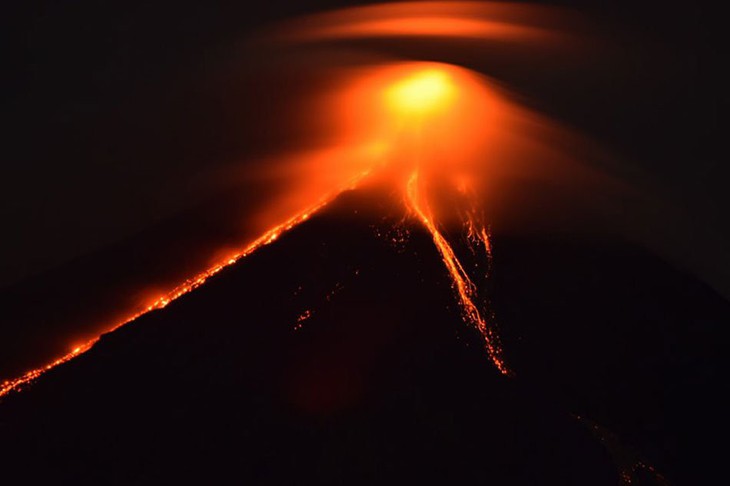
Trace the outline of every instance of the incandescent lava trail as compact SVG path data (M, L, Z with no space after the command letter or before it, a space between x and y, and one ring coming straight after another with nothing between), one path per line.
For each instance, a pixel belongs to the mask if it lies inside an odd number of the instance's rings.
M155 300L144 309L110 328L109 333L149 312L166 307L169 303L201 286L209 279L226 267L235 263L258 249L275 241L285 232L302 222L307 220L311 215L330 201L324 198L321 203L308 209L266 232L241 251L230 256L224 260L203 272L185 281L167 293ZM47 371L66 362L91 349L99 338L95 338L83 344L77 346L67 354L40 368L30 370L21 376L4 382L0 386L0 397L6 395L12 391L18 391L38 378Z
M407 207L430 233L450 276L461 306L464 320L474 326L481 334L492 362L503 375L511 373L504 360L496 331L484 317L477 302L476 288L464 266L457 257L454 250L439 228L439 221L432 209L428 189L429 182L424 176L428 177L426 164L432 137L425 139L423 133L428 131L429 119L451 109L451 104L460 94L458 85L444 66L428 66L398 82L387 91L390 103L406 120L404 129L413 131L416 138L414 161L407 179L405 191ZM482 244L487 258L491 258L487 228L475 209L474 201L470 201L473 209L463 214L463 223L466 229L469 243ZM454 193L465 198L474 197L470 190L470 177L457 171L457 176L453 181L456 189Z

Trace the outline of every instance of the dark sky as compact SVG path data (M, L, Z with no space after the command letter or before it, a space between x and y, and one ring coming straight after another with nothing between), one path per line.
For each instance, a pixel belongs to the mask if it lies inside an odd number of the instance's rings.
M28 0L4 6L2 31L7 37L3 57L3 174L0 178L0 216L5 230L0 247L0 285L8 285L128 236L208 196L210 189L208 174L234 160L246 141L239 139L222 100L206 90L204 82L233 56L250 30L282 18L357 2L251 2L234 1L192 2L94 1L64 2ZM628 163L637 165L681 213L672 257L730 296L726 246L730 233L724 217L729 200L725 187L727 180L718 119L727 97L718 75L723 64L717 14L698 2L607 2L575 0L563 3L594 19L601 36L615 43L614 58L604 64L597 59L589 82L562 77L558 71L535 78L503 66L494 73L523 94L531 104L604 144ZM658 215L669 222L675 215Z

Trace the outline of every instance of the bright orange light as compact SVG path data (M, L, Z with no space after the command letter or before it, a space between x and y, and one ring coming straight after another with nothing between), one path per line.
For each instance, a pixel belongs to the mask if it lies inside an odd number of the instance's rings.
M455 87L448 73L443 70L434 68L420 71L395 84L386 91L386 98L390 106L399 113L409 115L423 115L447 107L455 94Z

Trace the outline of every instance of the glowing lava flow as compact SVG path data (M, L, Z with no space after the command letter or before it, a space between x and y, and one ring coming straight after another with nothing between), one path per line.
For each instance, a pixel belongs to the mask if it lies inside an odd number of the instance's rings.
M436 225L428 204L422 197L419 187L419 173L414 171L408 181L407 188L407 205L430 233L434 242L453 281L453 285L458 294L464 320L476 327L484 339L485 346L493 363L502 374L507 375L511 374L503 358L498 336L492 326L490 326L480 312L475 302L476 287L469 277L463 266L455 254L453 249ZM480 227L479 237L489 255L489 241L486 229Z
M112 332L120 327L133 321L151 311L164 308L173 301L201 286L209 279L225 268L234 264L241 259L251 254L258 249L275 241L283 234L308 219L315 213L329 203L341 191L337 191L321 200L316 204L301 212L267 231L243 249L204 271L185 281L151 303L144 309L110 328L107 332ZM100 338L96 337L81 345L77 346L67 354L39 368L28 371L20 377L4 381L0 386L0 398L14 391L19 391L25 386L30 384L46 372L90 350ZM353 187L368 174L364 171L358 180L352 182L349 187Z
M484 96L478 88L470 85L464 74L449 66L426 63L385 90L386 103L395 117L401 119L403 134L414 142L413 150L410 165L401 161L407 170L404 190L406 207L429 232L447 270L461 307L463 320L477 329L482 336L489 356L496 368L504 375L511 375L503 357L498 335L477 306L477 288L449 242L439 228L441 219L432 208L436 205L445 206L438 191L429 191L430 186L443 185L444 180L451 182L446 206L458 207L466 203L469 210L459 212L458 220L466 229L467 240L471 244L482 244L489 264L491 253L488 232L476 209L479 205L478 195L471 191L469 182L473 175L468 172L473 155L465 154L469 162L459 161L459 156L433 159L432 153L437 153L442 143L451 155L470 143L466 120L463 116ZM444 136L443 123L457 126L462 131ZM454 211L449 207L446 213Z

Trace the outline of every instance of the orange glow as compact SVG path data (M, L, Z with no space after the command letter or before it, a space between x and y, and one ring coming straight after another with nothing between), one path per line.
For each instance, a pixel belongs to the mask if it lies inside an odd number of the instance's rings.
M450 276L461 306L464 320L475 327L482 335L489 357L500 372L506 375L511 373L504 360L496 331L487 321L476 302L476 287L448 241L438 227L443 221L430 209L446 200L450 210L462 200L466 201L470 209L460 215L469 244L481 244L485 250L488 264L492 256L487 230L477 210L480 201L477 194L471 191L471 177L464 174L475 155L469 148L473 144L477 146L486 132L469 132L467 120L476 113L483 123L489 119L488 110L485 106L485 89L477 84L477 80L468 73L446 65L425 63L412 65L411 71L384 90L385 103L406 119L396 137L411 138L413 154L402 154L398 162L407 168L408 174L403 190L407 207L429 232ZM434 159L433 154L445 148L453 152L453 156ZM441 192L428 190L445 180L451 182ZM443 132L444 119L457 129L453 132ZM466 151L459 155L458 149Z
M380 37L427 37L489 40L534 41L544 42L558 37L555 31L541 25L547 20L554 18L553 12L539 7L499 2L400 2L351 8L338 11L314 15L287 24L274 34L276 38L293 41L315 41Z
M407 115L413 114L418 115L423 115L447 106L455 89L448 75L445 71L436 68L417 72L406 79L397 83L387 90L386 96L391 105L398 111Z
M457 224L463 227L466 242L473 248L480 247L488 270L491 260L491 250L485 217L480 209L486 202L485 193L491 177L505 169L497 166L502 157L489 158L490 150L497 153L515 151L514 138L502 137L528 118L488 85L485 78L465 69L443 63L421 62L393 62L338 72L343 89L325 98L334 128L338 126L346 142L342 148L308 157L297 164L298 168L306 167L314 173L364 169L402 194L405 207L429 232L448 272L461 307L463 319L481 333L490 359L502 374L511 374L504 360L497 332L478 302L476 286L443 233L441 226ZM360 147L361 157L347 147ZM313 176L301 180L311 181Z

